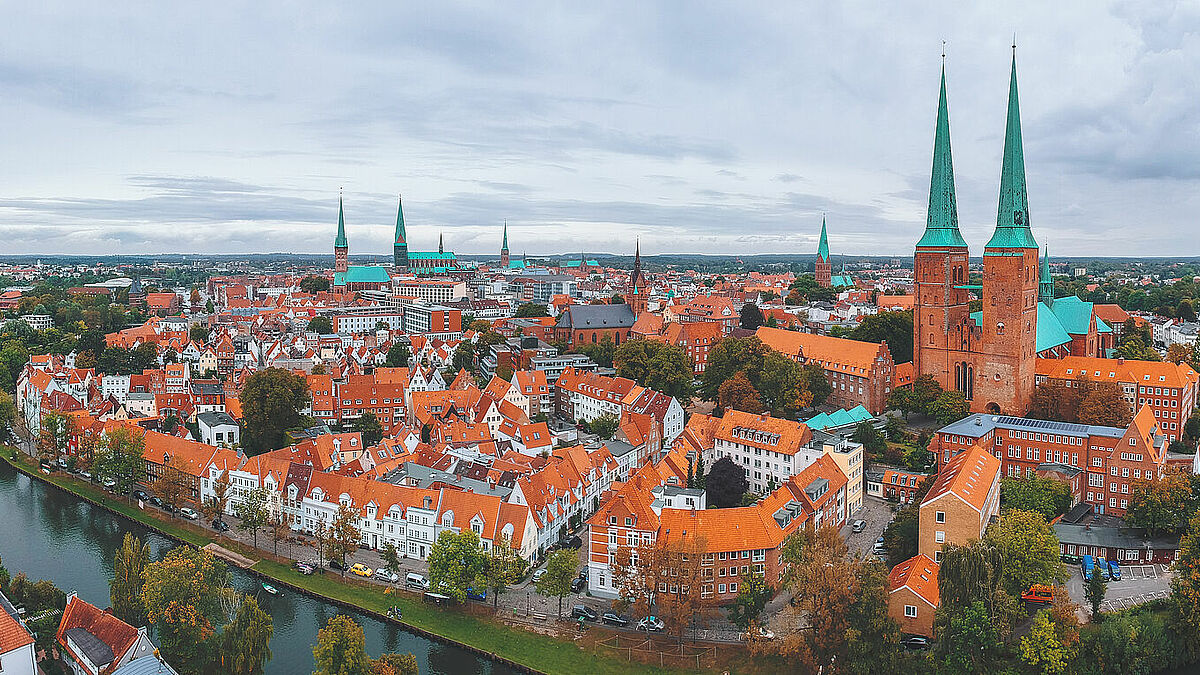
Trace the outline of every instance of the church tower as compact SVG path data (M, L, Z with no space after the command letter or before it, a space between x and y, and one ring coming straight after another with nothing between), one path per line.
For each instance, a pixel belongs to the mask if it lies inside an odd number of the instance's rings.
M914 263L914 376L932 375L944 389L960 391L970 400L975 366L970 354L973 327L969 321L968 266L968 247L959 229L948 117L945 69L943 63L936 125L926 230L916 245Z
M402 194L399 199L397 217L395 227L394 254L394 265L397 271L407 272L409 268L408 250L402 204Z
M1049 307L1053 304L1054 296L1054 284L1050 272L1047 248L1042 255L1040 262L1039 289L1039 301Z
M815 266L815 276L818 286L824 288L828 288L832 286L832 271L826 229L825 217L823 215L822 222L822 227Z
M1014 44L996 229L984 250L980 357L977 366L976 398L971 409L989 412L1022 415L1028 410L1035 384L1036 337L1039 284L1038 246L1031 233L1020 121Z
M502 245L500 253L500 267L503 269L508 269L510 262L510 255L507 237L507 223L505 220L504 223Z
M348 242L345 232L343 203L341 195L339 196L338 228L334 243L335 263L335 274L346 274L348 267Z
M630 277L630 283L625 300L632 310L635 317L648 310L648 301L649 289L647 281L642 271L640 256L640 241L635 246L635 256L634 267Z

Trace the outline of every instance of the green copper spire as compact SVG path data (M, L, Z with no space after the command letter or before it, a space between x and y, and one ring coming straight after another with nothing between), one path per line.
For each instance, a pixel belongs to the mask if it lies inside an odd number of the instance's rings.
M948 117L945 70L943 63L935 136L926 230L916 246L943 247L968 247L959 229Z
M343 204L341 194L339 196L338 229L334 244L335 247L343 248L348 247L347 238L345 233Z
M1053 302L1054 296L1054 284L1052 280L1048 260L1048 246L1041 258L1039 282L1039 301L1049 306Z
M395 227L395 236L394 245L406 245L406 235L402 203L402 194L399 198L398 206L398 210Z
M1026 182L1019 109L1014 44L1014 49L1010 80L1010 86L996 230L985 247L991 248L1038 248L1030 229Z
M829 250L827 237L825 217L823 215L822 224L822 228L819 242L818 253L818 258L822 261L829 261Z
M508 247L507 234L507 223L505 219L504 224L503 233L502 250L508 250L509 246Z

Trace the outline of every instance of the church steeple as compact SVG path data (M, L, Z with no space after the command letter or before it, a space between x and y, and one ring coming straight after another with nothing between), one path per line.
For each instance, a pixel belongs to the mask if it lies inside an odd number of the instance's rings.
M642 277L640 253L640 240L636 240L635 245L635 257L633 270L631 274L631 286L636 290Z
M818 252L818 259L822 261L829 261L829 250L826 227L826 220L823 214L822 223L822 227L819 241Z
M943 61L935 135L926 229L916 246L945 247L968 247L959 229L948 116L945 69Z
M1031 232L1028 204L1019 107L1014 43L1010 82L1006 128L996 230L985 247L990 248L1039 248Z
M439 236L438 253L440 254L444 254L443 238L443 234L439 232Z
M1048 260L1048 246L1041 258L1039 281L1039 301L1049 306L1054 301L1054 284L1051 275Z
M508 268L510 263L509 247L507 237L507 222L505 219L504 223L502 245L500 257L500 266L503 268Z
M394 263L395 267L401 270L407 270L409 266L408 249L402 203L402 195L398 197L398 209L395 227L394 252Z
M343 201L342 197L339 193L338 228L334 244L335 248L344 248L348 247L348 243L345 231Z
M640 253L640 239L635 244L635 257L633 270L630 276L629 286L625 300L633 312L635 317L647 311L649 294L647 281L642 271Z

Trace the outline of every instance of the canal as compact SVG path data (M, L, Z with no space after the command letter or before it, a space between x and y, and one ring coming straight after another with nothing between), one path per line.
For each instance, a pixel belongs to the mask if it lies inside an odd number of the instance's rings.
M0 559L12 575L24 571L32 580L47 578L68 593L75 590L82 598L100 607L108 607L112 559L126 531L149 541L153 558L158 560L173 543L136 523L130 522L17 472L5 462L0 462ZM514 671L458 648L435 642L356 612L347 612L324 602L284 590L279 596L266 595L252 577L234 568L233 585L241 591L255 595L263 608L273 616L275 631L270 645L273 657L266 667L267 675L295 675L313 672L312 648L319 628L331 617L340 612L349 614L364 628L367 652L374 657L386 652L414 653L422 672L449 675L491 674L508 675Z

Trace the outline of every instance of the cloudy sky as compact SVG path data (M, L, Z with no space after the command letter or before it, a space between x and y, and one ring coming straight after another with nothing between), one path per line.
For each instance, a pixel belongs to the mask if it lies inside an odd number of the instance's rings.
M950 114L961 223L973 250L982 246L995 221L1011 42L1015 32L1034 236L1054 254L1200 255L1200 10L1194 2L1085 2L560 3L274 3L9 3L0 30L0 251L5 253L322 252L331 249L339 188L344 188L351 253L389 253L397 194L403 192L411 249L428 249L445 233L447 247L462 253L493 253L507 218L513 253L629 252L638 236L644 252L749 253L814 252L822 213L827 214L833 253L909 255L924 225L942 41L946 39Z

